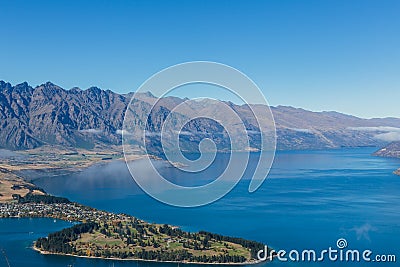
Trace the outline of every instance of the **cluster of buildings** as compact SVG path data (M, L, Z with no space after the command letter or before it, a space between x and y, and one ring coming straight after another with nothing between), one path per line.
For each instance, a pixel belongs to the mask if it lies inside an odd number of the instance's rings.
M95 222L115 220L128 220L132 219L132 216L121 214L116 214L95 209L75 203L53 203L49 204L37 203L11 203L0 203L0 218L24 218L28 217L32 218L37 217L45 217L64 220L85 222L86 221L91 221Z

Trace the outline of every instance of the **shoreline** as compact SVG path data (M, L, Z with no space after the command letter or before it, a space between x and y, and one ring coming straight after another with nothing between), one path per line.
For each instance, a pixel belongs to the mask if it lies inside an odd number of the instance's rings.
M40 178L39 175L55 176L66 175L69 173L79 172L92 167L106 165L115 162L119 162L126 159L122 157L107 160L103 160L86 162L84 166L80 165L79 167L75 166L54 167L46 168L30 169L10 170L6 170L11 173L20 177L24 181L32 184L36 186L35 181ZM258 260L253 258L246 259L246 262L205 262L184 260L182 261L149 259L133 258L128 258L108 257L110 258L95 256L90 256L71 254L67 254L56 252L49 252L36 247L35 240L32 249L44 255L55 255L94 259L107 260L130 261L152 262L159 263L177 263L199 265L235 265L239 266L260 264L265 261ZM2 217L5 218L43 218L40 216L31 216L23 217L17 216L15 217ZM131 162L142 159L143 157L139 155L135 158L128 159ZM64 218L50 216L47 218L70 221ZM157 157L152 159L160 160ZM26 173L23 171L29 171ZM82 205L77 203L75 204Z
M250 265L254 265L262 263L267 261L257 260L256 260L249 262L237 263L231 262L233 263L215 263L217 262L211 263L200 262L180 261L167 261L151 260L136 258L128 258L124 259L120 258L110 258L100 257L90 256L86 256L71 254L67 254L52 252L45 251L40 249L35 246L35 241L34 244L30 247L34 250L43 255L54 255L65 256L81 258L92 259L108 260L125 261L135 261L144 262L165 263L176 263L183 264L204 265L222 265L229 266L233 265L238 266Z
M184 260L180 261L168 260L146 259L138 258L125 258L111 257L93 256L89 256L58 252L53 252L49 251L36 247L37 240L33 240L33 245L29 247L43 255L56 255L63 256L84 258L93 259L107 260L130 261L155 262L156 263L179 263L186 264L209 265L232 265L239 266L260 264L267 261L258 260L254 258L249 258L245 260L247 261L241 262L208 262L194 261ZM83 221L75 220L68 220L64 218L49 216L42 217L32 216L25 216L23 217L17 216L15 217L4 217L1 219L21 219L25 218L29 219L44 218L61 220L70 222L79 224ZM117 218L118 220L124 218ZM145 223L145 221L141 221Z
M125 157L116 158L89 162L85 166L73 167L53 167L37 169L23 169L16 171L10 171L16 173L20 176L26 181L33 183L38 179L43 178L39 173L47 174L47 177L52 177L63 176L68 175L72 173L78 173L97 166L102 166L113 163L118 162L125 161ZM36 172L38 177L33 176L28 174L23 173L27 171ZM132 162L137 161L143 159L143 157L138 155L139 158L131 159L127 162Z

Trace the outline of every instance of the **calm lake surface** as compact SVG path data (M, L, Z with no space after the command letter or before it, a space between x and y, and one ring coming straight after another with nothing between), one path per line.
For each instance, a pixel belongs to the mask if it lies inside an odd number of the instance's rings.
M83 171L65 176L45 177L35 180L36 184L52 194L67 197L74 201L108 211L128 213L151 222L167 223L179 226L188 231L204 230L261 241L277 249L293 250L313 249L318 252L329 247L336 249L336 241L340 238L345 238L348 243L348 249L371 250L374 254L394 254L397 258L397 263L388 263L306 262L291 262L281 263L276 260L260 266L398 266L400 259L400 177L391 173L400 166L400 160L374 157L369 155L375 150L371 148L361 148L324 151L300 151L278 152L271 173L259 190L251 194L247 192L251 170L251 166L238 186L221 200L200 208L178 208L165 205L149 197L138 188L131 177L124 162L114 162L110 164L94 166ZM4 249L12 266L126 266L177 266L173 264L111 261L87 259L59 256L41 255L29 248L36 238L71 225L67 222L45 219L2 219L0 223L0 247ZM222 171L227 161L227 155L221 154L210 168L200 174L190 175L161 165L160 170L177 184L192 185L206 183ZM4 259L0 254L0 266L7 266ZM256 163L257 153L252 155L252 163Z

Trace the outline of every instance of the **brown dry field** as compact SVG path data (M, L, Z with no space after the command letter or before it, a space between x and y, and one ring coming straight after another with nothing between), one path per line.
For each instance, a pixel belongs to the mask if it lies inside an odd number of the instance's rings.
M78 171L98 163L106 163L112 160L125 160L121 146L97 147L91 150L82 149L66 148L59 146L43 146L38 148L15 152L21 156L19 157L0 158L0 202L12 201L12 195L17 194L24 196L30 191L26 188L16 189L12 189L13 185L18 185L22 186L27 185L34 186L21 177L15 174L19 171L28 170L55 170ZM142 158L141 152L137 150L138 155L131 155L127 156L128 162ZM44 194L36 189L33 193L40 194Z

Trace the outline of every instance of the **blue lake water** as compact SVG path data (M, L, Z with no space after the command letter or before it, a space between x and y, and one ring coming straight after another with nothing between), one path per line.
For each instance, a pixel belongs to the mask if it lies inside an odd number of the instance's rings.
M400 160L374 157L369 155L375 150L372 148L360 148L323 151L300 151L278 152L271 173L259 190L251 194L247 192L251 170L247 171L243 180L227 195L217 202L198 208L178 208L163 204L146 195L136 186L123 162L114 162L110 164L93 166L81 172L65 176L43 177L34 182L49 193L67 197L74 201L108 211L128 213L148 221L173 224L190 231L204 230L261 241L276 249L293 250L313 249L318 252L329 247L336 248L336 241L340 238L345 238L348 243L347 249L371 250L374 254L394 254L397 258L397 263L374 263L330 262L290 262L283 263L276 260L266 266L398 266L400 242L400 177L392 173L400 164ZM65 222L42 219L2 219L0 223L0 245L5 251L12 266L113 266L176 266L174 264L112 261L87 259L60 256L40 255L29 248L36 238L69 225ZM210 168L201 174L189 175L170 168L160 168L164 173L177 183L189 185L205 183L222 170L227 163L227 155L221 153ZM0 267L5 262L0 254ZM256 152L251 159L253 164L257 156Z

